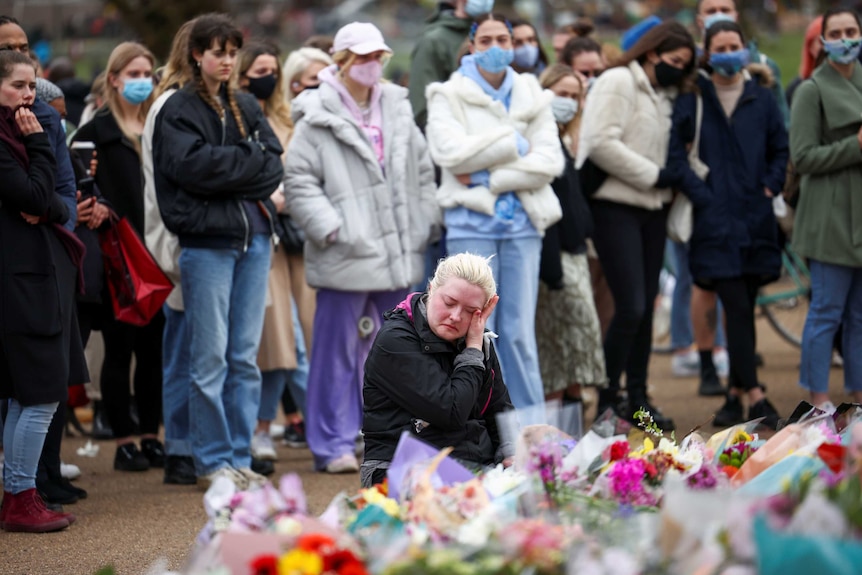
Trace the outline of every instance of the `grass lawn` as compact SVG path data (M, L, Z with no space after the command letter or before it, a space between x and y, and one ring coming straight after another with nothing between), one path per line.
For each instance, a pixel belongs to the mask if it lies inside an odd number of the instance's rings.
M781 72L782 82L785 87L794 78L798 75L802 47L804 40L804 32L785 33L776 37L759 39L758 44L760 49L777 63Z

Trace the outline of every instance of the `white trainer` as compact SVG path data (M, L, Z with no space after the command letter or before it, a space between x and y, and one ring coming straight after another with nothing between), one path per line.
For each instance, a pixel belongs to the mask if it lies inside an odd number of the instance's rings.
M270 434L263 432L256 432L252 438L251 443L251 450L252 456L257 459L273 461L277 460L277 454Z
M233 470L246 480L246 489L256 489L261 487L270 481L266 477L253 471L250 467L246 467Z
M674 353L671 362L671 370L674 377L695 377L700 375L700 358L698 353L695 349L691 348L683 353Z
M727 378L729 375L729 358L727 350L722 348L715 351L713 355L713 363L715 366L718 377Z
M74 480L80 477L82 473L80 468L76 465L63 463L61 461L61 476L69 480Z
M329 462L326 466L325 471L332 474L351 473L359 472L359 464L357 459L352 453L347 453Z
M197 483L198 487L204 490L208 490L213 483L220 477L224 477L233 483L238 491L243 491L248 489L249 485L249 481L244 475L232 467L228 466L219 469L209 474L197 477Z

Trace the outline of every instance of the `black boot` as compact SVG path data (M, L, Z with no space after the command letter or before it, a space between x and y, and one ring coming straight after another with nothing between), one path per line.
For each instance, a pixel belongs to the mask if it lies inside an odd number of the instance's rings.
M165 466L165 457L166 457L163 444L157 439L149 438L141 439L141 451L149 462L150 467L161 468Z
M700 357L700 383L698 391L698 395L703 396L720 396L725 395L726 391L720 381L716 371L712 356L712 350L699 351Z
M779 421L779 414L772 404L765 397L749 407L748 420L762 418L764 419L759 424L773 430L777 429Z
M194 467L193 457L189 456L181 456L167 455L165 459L163 483L167 484L190 485L196 484L197 479Z
M599 419L607 410L611 410L615 416L625 419L626 412L624 399L619 394L618 390L608 389L604 389L599 391L599 397L596 414L596 419Z
M737 395L732 395L728 393L724 404L715 415L713 422L714 427L728 427L742 423L744 423L743 409L740 397Z
M92 435L94 439L105 440L113 439L114 435L106 415L102 401L96 399L93 403Z

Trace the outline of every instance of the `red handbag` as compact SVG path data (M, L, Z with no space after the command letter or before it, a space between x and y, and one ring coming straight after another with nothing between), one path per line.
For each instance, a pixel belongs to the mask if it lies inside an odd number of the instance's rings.
M115 318L119 321L138 326L147 325L158 312L173 289L173 284L160 268L126 217L118 218L112 213L112 225L100 232L100 243L105 271L105 278L111 298Z

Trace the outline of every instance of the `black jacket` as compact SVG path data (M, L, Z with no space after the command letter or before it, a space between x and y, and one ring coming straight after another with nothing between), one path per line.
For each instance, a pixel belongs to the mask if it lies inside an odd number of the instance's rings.
M178 236L181 246L242 249L251 242L251 230L242 200L262 202L272 223L276 211L269 198L282 180L281 146L253 96L240 93L235 94L249 137L243 139L229 107L222 122L215 111L195 93L193 85L178 91L167 100L156 120L153 142L154 173L158 203L166 227Z
M70 376L70 343L75 282L77 271L55 233L51 223L64 223L69 217L68 209L55 190L56 163L48 137L44 132L23 138L30 164L27 171L14 159L5 144L0 143L0 173L4 176L0 188L0 398L14 397L24 406L66 400ZM46 217L46 223L31 225L21 217L20 212Z
M593 235L593 223L590 208L582 192L579 177L572 158L565 152L565 171L551 183L552 187L560 202L563 216L560 221L547 229L543 240L540 273L540 279L553 289L562 288L563 274L561 259L561 253L582 254L586 252L586 239Z
M96 147L98 166L95 176L95 182L103 196L110 204L119 217L127 217L136 231L143 237L144 233L144 211L143 178L140 157L133 145L124 135L109 109L105 108L97 113L92 120L80 128L74 136L74 141L84 141L93 142Z
M463 461L486 465L496 463L513 454L508 446L502 443L495 416L500 412L513 409L493 345L489 349L483 368L473 365L461 365L458 369L454 368L455 359L464 348L463 341L457 346L438 337L432 332L420 307L421 294L411 294L402 304L384 314L384 323L376 337L366 362L363 392L364 402L365 460L391 461L402 432L409 431L425 442L440 448L455 447L452 456ZM421 420L430 424L417 434L415 420Z

